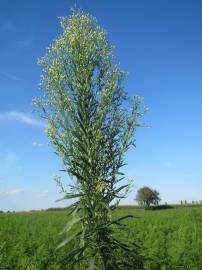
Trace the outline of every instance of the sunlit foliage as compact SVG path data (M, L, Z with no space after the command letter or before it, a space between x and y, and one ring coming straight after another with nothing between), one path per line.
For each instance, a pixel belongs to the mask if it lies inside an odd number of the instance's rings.
M128 184L121 184L124 178L124 174L120 171L124 164L124 155L131 145L134 145L134 133L137 127L141 126L139 119L142 114L141 109L141 98L137 96L130 100L123 86L123 81L127 75L115 63L112 46L108 43L106 33L98 24L95 18L80 11L75 11L71 16L61 18L62 33L49 48L47 54L39 61L43 69L43 75L41 79L41 86L44 96L36 101L40 113L48 122L47 134L58 155L62 158L64 169L74 180L71 186L71 190L66 193L63 199L77 199L72 205L72 217L63 232L71 231L76 224L80 224L80 230L73 233L58 246L61 247L74 241L74 247L66 257L67 263L78 269L141 269L141 261L137 251L137 247L125 239L121 239L115 235L120 230L125 228L120 222L131 216L126 216L113 220L111 213L116 207L120 199L124 197L128 189ZM131 259L125 260L126 255Z

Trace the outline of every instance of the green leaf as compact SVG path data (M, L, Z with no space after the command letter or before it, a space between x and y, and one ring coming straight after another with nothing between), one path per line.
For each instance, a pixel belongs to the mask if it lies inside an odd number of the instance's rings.
M66 261L66 263L68 262L75 267L75 262L77 262L81 259L73 260L75 257L80 255L85 249L85 247L79 248L81 247L77 248L76 248L70 251L67 256L64 257L60 262Z
M128 215L121 217L115 220L118 222L119 222L126 219L131 218L135 218L135 216L131 215Z
M56 200L56 202L60 202L59 201L71 199L80 197L84 194L75 194L67 193L63 198Z
M64 233L64 232L68 232L72 227L80 221L81 221L82 218L77 216L73 216L73 218L67 223L62 232L59 233L60 235Z
M82 233L80 232L78 233L76 233L68 237L59 244L56 248L56 250L60 249L61 248L70 242Z
M73 169L69 169L68 172L72 175L76 177L77 177L78 180L82 181L86 181L86 179L80 174L75 170Z
M130 185L126 184L128 185L124 185L115 190L114 193L118 193L125 188L126 188Z
M124 216L115 220L111 221L111 224L115 224L120 226L124 226L124 224L122 224L119 222L129 218L136 218L132 215L127 215L125 216Z
M89 264L88 270L94 270L95 268L95 256L91 258Z

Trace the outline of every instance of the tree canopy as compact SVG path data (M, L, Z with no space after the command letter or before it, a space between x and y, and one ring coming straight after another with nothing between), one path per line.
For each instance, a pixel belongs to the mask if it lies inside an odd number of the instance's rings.
M145 206L149 207L152 203L154 205L158 205L159 201L161 200L159 194L160 193L156 190L154 190L146 186L141 188L137 191L136 200L140 206Z

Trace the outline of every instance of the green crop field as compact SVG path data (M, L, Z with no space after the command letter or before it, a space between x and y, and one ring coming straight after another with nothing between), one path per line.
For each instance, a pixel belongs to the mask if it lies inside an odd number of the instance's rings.
M136 217L126 222L130 226L131 230L127 237L131 239L135 238L142 248L142 253L145 257L145 269L152 270L156 270L160 269L165 270L198 270L202 269L202 207L178 207L173 209L149 211L130 207L121 207L116 213L116 215L128 214L132 214ZM72 249L71 245L56 251L55 248L63 237L59 233L63 228L67 220L67 213L64 211L44 211L42 212L16 213L0 214L0 270L6 269L13 270L17 269L22 270L43 270L47 269L52 270L59 270L69 269L63 260L68 249Z

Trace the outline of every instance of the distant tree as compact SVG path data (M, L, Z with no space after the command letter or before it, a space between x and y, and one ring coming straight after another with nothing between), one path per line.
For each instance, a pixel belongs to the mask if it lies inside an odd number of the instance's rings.
M181 205L183 205L183 201L181 199Z
M184 204L187 205L187 200L185 200Z
M159 192L150 188L145 186L145 187L140 188L137 193L136 197L136 201L137 201L139 205L148 207L152 204L154 205L158 205L159 201L161 200L159 196Z

